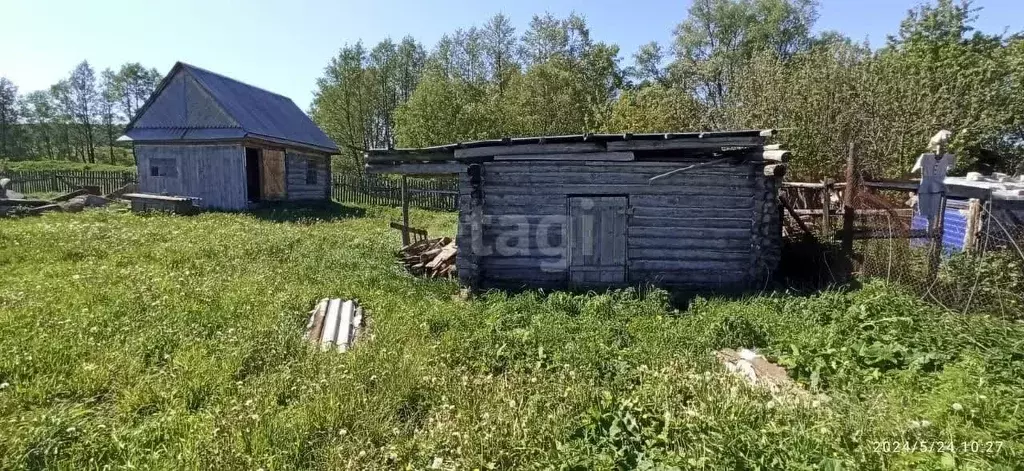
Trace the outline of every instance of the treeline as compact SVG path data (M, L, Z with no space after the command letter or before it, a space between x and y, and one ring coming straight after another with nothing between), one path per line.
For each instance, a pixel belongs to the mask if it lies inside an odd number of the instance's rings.
M55 83L48 89L19 94L17 86L6 78L0 77L0 158L66 160L94 163L101 161L112 164L125 160L125 151L114 147L115 140L119 137L124 125L152 93L162 76L156 69L148 69L137 63L125 63L118 70L105 69L98 76L87 61L83 61L70 72L67 78Z
M930 136L941 128L955 131L953 146L964 167L983 166L1012 173L1020 163L1024 138L1024 38L1017 34L986 34L971 29L980 11L969 3L941 0L912 9L884 45L874 50L837 32L812 33L819 5L814 0L696 0L673 34L672 44L648 43L635 52L628 67L620 63L618 46L593 39L583 16L536 16L521 34L499 13L484 24L448 34L429 50L413 38L386 40L368 49L360 43L343 47L318 81L311 112L314 118L343 149L344 159L353 169L361 168L362 148L387 146L412 147L508 136L609 132L697 131L745 128L784 128L780 141L797 152L793 165L800 179L840 174L850 141L856 143L868 173L875 177L904 177Z

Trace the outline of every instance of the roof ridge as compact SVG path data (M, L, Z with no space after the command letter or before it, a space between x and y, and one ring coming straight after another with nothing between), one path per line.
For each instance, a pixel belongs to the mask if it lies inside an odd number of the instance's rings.
M194 69L217 77L226 80L246 86L277 97L292 101L289 97L283 95L266 89L261 87L250 84L201 67L197 66L181 61L178 62L184 69Z

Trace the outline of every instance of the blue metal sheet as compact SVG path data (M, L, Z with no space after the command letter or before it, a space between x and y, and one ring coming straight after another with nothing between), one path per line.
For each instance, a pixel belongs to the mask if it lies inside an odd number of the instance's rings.
M958 252L963 251L965 239L967 222L965 214L962 212L966 206L966 201L948 199L947 206L944 214L942 239L944 251L948 252ZM911 230L927 230L927 219L919 213L915 213L911 222ZM924 246L928 244L928 241L924 239L911 239L911 246Z

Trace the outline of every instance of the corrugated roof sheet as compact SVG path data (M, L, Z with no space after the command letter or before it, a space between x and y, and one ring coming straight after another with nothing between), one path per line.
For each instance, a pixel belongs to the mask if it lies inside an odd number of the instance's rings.
M194 66L183 64L183 68L192 74L200 83L239 125L248 132L312 145L337 151L337 146L291 99Z
M435 151L443 151L469 148L537 144L549 144L583 142L610 142L634 140L640 141L690 139L735 138L770 137L776 135L776 130L772 129L755 130L719 131L672 133L651 133L585 134L505 138L473 141L419 148L373 149L367 151L372 155L377 154L381 155L393 153Z
M172 80L178 72L183 71L194 79L224 111L232 119L237 122L244 136L264 137L279 141L303 145L325 151L338 152L337 145L289 98L224 76L198 67L179 62L172 69L154 94L127 128L125 135L135 141L170 139L185 139L196 140L234 138L237 134L219 127L213 129L197 126L188 126L188 134L176 127L167 127L168 119L174 118L175 122L182 121L178 115L173 113L159 122L164 124L163 131L150 129L156 126L147 125L148 117L142 118L165 93L184 97L184 84L177 80ZM179 135L175 138L170 137L176 128Z

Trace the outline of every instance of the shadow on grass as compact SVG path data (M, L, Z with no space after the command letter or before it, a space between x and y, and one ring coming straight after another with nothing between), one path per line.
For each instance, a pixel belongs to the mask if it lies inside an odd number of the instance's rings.
M569 287L568 281L535 283L486 280L477 292L496 291L511 294L540 291L544 293L567 292L578 294L596 293L601 294L624 288L631 288L642 296L656 288L666 290L670 308L686 312L693 300L699 297L735 301L743 300L755 296L767 296L784 292L787 296L812 297L827 291L860 289L861 283L852 271L856 262L845 256L838 246L811 239L785 240L780 265L770 278L754 286L711 288L691 288L668 284L650 283L642 285L581 288Z
M263 203L257 208L250 211L251 215L256 218L272 222L284 223L311 224L363 217L366 213L363 208L348 206L332 201L325 201L321 202L297 203L286 202L276 203Z

